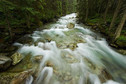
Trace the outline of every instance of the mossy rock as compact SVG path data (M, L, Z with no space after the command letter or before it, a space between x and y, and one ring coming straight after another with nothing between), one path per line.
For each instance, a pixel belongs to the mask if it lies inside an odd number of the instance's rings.
M28 78L33 74L33 70L31 69L29 70L27 70L20 73L13 78L10 84L27 84L25 83L27 79Z
M67 26L67 28L71 29L75 27L75 24L73 23L68 23Z
M124 48L126 48L126 36L121 35L117 40L116 43L119 47Z
M122 48L126 48L126 42L121 41L117 40L116 43L118 46L118 47Z
M20 73L13 73L7 72L3 72L1 73L0 74L0 84L10 84L10 82L15 76L16 75Z
M25 56L22 60L23 61L19 61L21 62L15 65L10 67L7 71L10 72L20 72L24 71L28 69L32 69L33 67L33 63L31 59L31 55L29 54Z
M20 53L16 52L18 53L14 53L11 57L13 61L12 64L13 65L15 65L19 63L23 58L23 57Z

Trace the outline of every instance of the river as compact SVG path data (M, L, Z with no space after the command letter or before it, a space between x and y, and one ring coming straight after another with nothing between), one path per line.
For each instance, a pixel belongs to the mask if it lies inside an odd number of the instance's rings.
M108 44L105 39L101 37L86 27L81 24L77 24L76 21L76 13L73 13L62 17L55 23L47 25L48 29L47 29L36 31L30 36L34 39L33 40L32 44L20 44L21 46L19 50L17 51L24 55L25 56L30 53L33 57L42 55L42 58L35 70L37 74L37 77L31 76L27 79L26 84L126 84L126 56L120 54L113 50ZM75 27L70 29L66 27L68 23L74 23ZM33 66L36 67L36 66L37 65Z

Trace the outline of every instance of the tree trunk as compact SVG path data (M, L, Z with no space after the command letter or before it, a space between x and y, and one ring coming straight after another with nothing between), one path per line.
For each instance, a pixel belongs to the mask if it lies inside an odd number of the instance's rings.
M8 28L11 39L12 40L13 40L12 31L11 26L10 28L10 24L7 18L6 17L7 27Z
M97 11L98 15L99 15L101 11L102 7L102 5L100 5L98 9L98 13ZM100 4L101 4L101 3L100 2Z
M27 27L30 28L31 26L30 19L30 15L28 14L26 15L27 19Z
M126 10L125 10L120 23L118 26L117 30L116 28L115 36L115 40L120 36L121 32L126 20Z
M88 0L86 0L86 10L85 21L86 22L88 18L89 9L89 5Z
M121 9L122 0L118 0L118 4L114 13L114 15L111 22L109 29L110 30L113 28L116 18L118 14L120 7Z
M104 16L103 18L105 23L106 23L106 18L108 11L110 7L111 2L109 1L111 0L108 0L107 6L105 11Z

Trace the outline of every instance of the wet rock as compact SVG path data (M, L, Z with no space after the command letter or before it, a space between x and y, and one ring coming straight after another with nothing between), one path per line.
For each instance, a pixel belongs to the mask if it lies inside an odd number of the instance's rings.
M33 63L31 59L32 56L29 54L25 56L24 56L22 60L16 65L15 66L11 66L8 70L8 72L20 72L25 71L29 69L32 69L33 68L33 64L39 64L37 63Z
M111 74L104 68L105 67L99 66L93 63L90 59L86 58L84 58L84 60L87 66L91 69L93 73L97 74L99 78L102 83L106 81L107 80L113 79L112 78Z
M31 37L27 35L25 35L25 36L17 40L16 42L20 43L25 44L31 43L33 41L32 37Z
M126 42L122 40L118 40L115 42L119 48L124 48L125 50L126 46Z
M8 57L1 55L0 56L0 71L2 70L6 70L9 66L10 67L12 60Z
M59 29L64 29L64 27L63 26L59 26Z
M50 38L46 38L47 43L48 42L51 42L52 39Z
M15 75L19 74L14 72L13 73L7 72L1 72L0 75L0 84L10 84L10 82L15 76Z
M70 73L68 72L66 73L64 73L64 75L63 79L66 81L68 81L72 80L72 77Z
M43 56L41 55L36 55L38 56L34 56L33 59L34 62L40 63L43 58Z
M111 75L111 74L108 73L106 69L102 69L100 74L98 75L100 80L102 83L105 82L107 81L105 80L109 80L113 79Z
M63 59L68 63L76 63L80 61L76 59L73 55L69 54L62 54Z
M46 66L51 67L55 66L50 62L48 61L46 64Z
M70 45L69 43L67 47L71 49L72 50L73 50L78 47L76 43L70 43Z
M23 57L20 53L16 52L17 53L14 53L11 57L13 61L12 65L15 65L19 63L23 58Z
M71 29L75 27L75 24L71 23L68 23L67 26L67 28Z
M110 46L117 48L118 46L114 44L110 44Z
M45 66L50 67L54 68L52 69L56 71L56 68L54 64L49 61L47 61L45 65Z
M77 43L86 43L86 40L82 39L77 39L77 41L76 39Z
M27 78L29 78L33 73L32 69L26 71L24 71L17 75L13 78L10 84L25 84Z
M118 52L124 55L126 55L126 50L118 50Z

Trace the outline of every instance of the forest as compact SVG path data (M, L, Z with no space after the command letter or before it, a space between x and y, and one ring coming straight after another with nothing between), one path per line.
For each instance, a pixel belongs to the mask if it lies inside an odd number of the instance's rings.
M126 84L126 0L0 0L0 84Z
M37 28L41 27L44 24L51 22L55 19L59 18L61 16L75 12L76 9L75 4L76 4L75 1L77 0L0 0L0 39L1 47L5 47L3 46L6 45L13 43L16 39L19 39L22 35L30 33Z
M78 0L78 5L77 9L80 21L84 23L93 27L93 29L97 30L106 35L111 44L112 43L117 44L112 46L117 47L126 48L126 21L125 23L126 17L126 0Z

